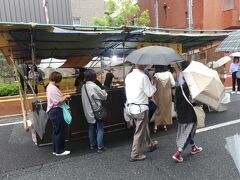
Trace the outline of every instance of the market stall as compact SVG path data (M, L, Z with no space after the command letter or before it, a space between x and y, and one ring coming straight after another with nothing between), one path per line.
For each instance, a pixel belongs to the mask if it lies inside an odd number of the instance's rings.
M176 50L180 53L189 51L201 46L209 45L222 40L228 35L229 31L193 31L170 29L161 29L134 27L91 27L60 25L52 25L25 23L0 23L0 49L10 64L14 65L17 72L18 70L17 65L22 63L27 64L39 64L42 59L52 58L63 59L67 60L61 67L79 68L86 65L95 57L97 61L101 61L102 57L111 57L114 55L124 59L129 53L138 48L150 45L155 45L176 46ZM125 100L124 89L122 86L116 86L108 91L108 98L105 104L108 112L108 117L105 123L105 132L110 132L118 130L125 129L123 113L123 108ZM69 139L80 138L86 136L87 126L82 107L81 100L81 95L73 93L69 103L71 110L73 120L66 133ZM27 95L20 83L19 85L22 107L24 127L27 129L27 119L29 119L26 103ZM38 136L37 145L46 144L51 142L51 126L49 121L46 126L46 131L42 140ZM123 74L120 85L122 85L126 72L123 63ZM46 105L45 101L41 101L44 110ZM34 99L39 99L36 95Z

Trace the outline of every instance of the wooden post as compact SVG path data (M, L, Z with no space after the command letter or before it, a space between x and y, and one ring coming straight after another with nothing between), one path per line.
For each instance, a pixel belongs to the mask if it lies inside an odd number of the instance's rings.
M123 47L123 82L125 82L126 75L126 71L125 67L126 69L125 60L125 40L122 45Z
M23 88L20 82L20 79L19 74L17 68L17 66L12 57L12 55L10 58L13 64L15 72L16 78L18 82L19 91L21 106L23 118L23 125L25 130L28 131L29 129L27 122L27 100L26 93Z
M101 84L103 84L103 57L101 57Z

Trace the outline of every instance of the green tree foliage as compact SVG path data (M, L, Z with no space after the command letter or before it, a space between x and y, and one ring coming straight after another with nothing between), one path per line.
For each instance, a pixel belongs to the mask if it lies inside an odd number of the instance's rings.
M146 26L150 24L150 17L148 9L142 12L141 11L138 5L132 0L117 0L119 1L113 0L108 0L107 3L105 14L103 18L94 17L94 23L95 25L104 26L122 26L122 25L126 26L130 26L134 25L139 26Z
M19 89L17 83L7 84L0 83L0 97L3 96L9 96L18 95L19 93Z
M15 74L14 71L13 67L9 65L7 61L4 57L3 54L0 53L0 77L4 78L13 77L14 77Z

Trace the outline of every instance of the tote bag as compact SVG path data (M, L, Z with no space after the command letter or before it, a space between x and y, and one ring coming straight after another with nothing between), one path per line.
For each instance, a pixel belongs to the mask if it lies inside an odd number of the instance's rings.
M205 113L202 107L203 106L193 106L193 108L195 112L197 119L197 128L200 128L205 127Z
M72 120L72 118L71 114L69 110L70 110L70 107L64 102L62 106L63 113L64 119L67 124L71 124Z
M183 90L182 85L181 87L182 93L187 102L192 106L196 115L197 119L197 128L200 128L205 127L205 113L202 107L203 106L193 106L188 99L185 94Z

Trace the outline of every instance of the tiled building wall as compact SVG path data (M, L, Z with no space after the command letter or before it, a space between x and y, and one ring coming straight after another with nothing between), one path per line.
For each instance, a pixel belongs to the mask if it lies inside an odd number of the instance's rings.
M94 25L93 22L93 17L103 17L104 13L104 0L71 0L72 14L72 16L76 23L78 23L79 22L78 19L79 18L81 26L82 25Z

